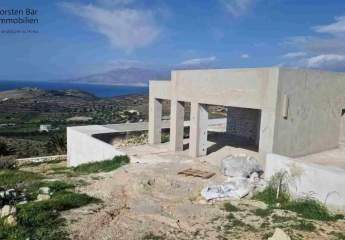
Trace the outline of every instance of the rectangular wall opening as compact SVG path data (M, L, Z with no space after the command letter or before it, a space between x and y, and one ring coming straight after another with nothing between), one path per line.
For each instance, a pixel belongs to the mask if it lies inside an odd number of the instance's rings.
M246 149L258 152L259 148L260 136L260 132L261 110L257 109L242 108L236 107L224 107L224 117L226 117L226 126L224 126L223 131L215 131L209 130L208 137L209 141L215 143L209 147L208 152L209 153L216 151L225 146L229 146ZM220 105L218 109L219 111L221 106Z

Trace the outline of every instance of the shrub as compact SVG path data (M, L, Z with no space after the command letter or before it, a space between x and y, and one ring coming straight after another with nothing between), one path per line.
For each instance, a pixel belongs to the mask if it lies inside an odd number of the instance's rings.
M48 200L36 202L32 202L21 205L17 205L17 225L14 229L0 224L0 239L24 239L47 240L68 240L68 234L65 229L65 221L58 212L61 211L80 207L92 203L99 202L99 200L83 194L66 191L61 189L71 186L62 182L56 182L49 186L55 186L58 191Z
M228 212L234 212L239 211L239 208L238 208L230 203L228 202L224 204L224 210Z
M0 141L0 157L3 156L5 156L14 155L16 151L15 150L14 148L10 146L5 142L1 140Z
M27 184L36 180L38 180L42 178L40 174L29 172L17 170L0 170L0 187L9 188L15 188L19 185L24 183Z
M279 172L271 178L266 188L261 192L257 193L254 197L256 199L264 202L270 206L274 206L279 203L282 206L289 202L290 198L287 179L287 173L285 172Z
M76 193L68 191L62 191L54 194L50 202L50 206L54 209L60 211L67 210L80 207L91 203L97 203L100 201L96 199L87 195L87 194Z
M296 212L305 218L311 219L328 221L335 220L336 220L342 217L339 215L332 215L326 207L325 205L318 201L314 199L306 198L302 198L304 199L299 199L288 202L284 207L285 209Z
M345 217L341 215L335 215L331 214L324 204L314 199L308 198L303 198L295 200L291 200L288 190L288 187L286 174L282 173L278 173L277 175L273 176L266 188L261 192L257 193L254 197L256 199L264 202L268 204L269 208L273 208L277 207L278 202L280 208L288 210L295 212L299 214L303 217L309 219L321 220L328 221L335 220Z
M77 173L84 174L96 173L101 172L109 172L129 163L129 159L128 156L117 156L112 159L113 160L108 160L97 162L82 164L72 169Z
M55 135L50 138L46 145L47 151L48 153L59 154L66 154L67 150L67 142L66 135L64 134L58 134L60 135Z
M0 159L0 169L15 169L16 167L16 159L12 156L1 156Z
M258 208L260 209L256 209L253 211L256 216L264 217L268 216L273 212L271 208L263 209L262 209Z

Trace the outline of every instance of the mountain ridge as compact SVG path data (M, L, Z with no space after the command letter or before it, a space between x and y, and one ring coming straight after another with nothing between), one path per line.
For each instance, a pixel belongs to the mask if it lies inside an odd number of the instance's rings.
M127 68L120 68L112 70L102 73L98 73L89 75L82 77L72 79L68 80L72 82L95 84L123 85L124 86L148 86L149 80L166 80L170 79L170 70L161 69L157 70L148 68L129 67Z

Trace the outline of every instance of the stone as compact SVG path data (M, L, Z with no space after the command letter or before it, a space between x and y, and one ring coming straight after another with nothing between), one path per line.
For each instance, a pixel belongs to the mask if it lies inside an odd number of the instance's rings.
M268 240L291 240L291 239L282 229L278 228L276 228L274 233L272 237L268 238Z
M242 177L249 178L254 172L258 173L258 177L263 173L263 169L259 163L255 158L249 156L241 155L236 156L232 155L230 155L222 160L221 163L221 173L226 176L237 177ZM255 176L252 177L255 178Z
M50 195L46 194L38 194L37 199L37 201L49 200L50 199Z
M0 198L5 198L5 191L0 191Z
M17 224L15 217L13 215L9 215L5 220L5 222L7 225L14 226Z
M15 206L11 206L10 209L10 215L15 215L17 211L16 212L16 207Z
M7 205L3 206L1 210L1 214L0 216L1 218L9 216L11 213L11 206Z
M39 188L39 193L42 194L49 194L50 190L50 188L48 187L43 187Z

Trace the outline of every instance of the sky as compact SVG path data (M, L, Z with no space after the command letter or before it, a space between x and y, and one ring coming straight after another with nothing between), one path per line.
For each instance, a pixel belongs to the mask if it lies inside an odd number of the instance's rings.
M1 0L0 9L23 9L30 8L38 10L39 23L34 25L12 25L0 24L0 30L13 29L28 29L37 30L37 33L0 33L0 80L53 80L74 78L108 71L119 68L137 67L157 69L192 68L230 68L278 66L297 68L314 68L326 70L345 71L345 0L187 0L75 0L71 1L43 0ZM0 18L19 17L18 16L2 16Z

